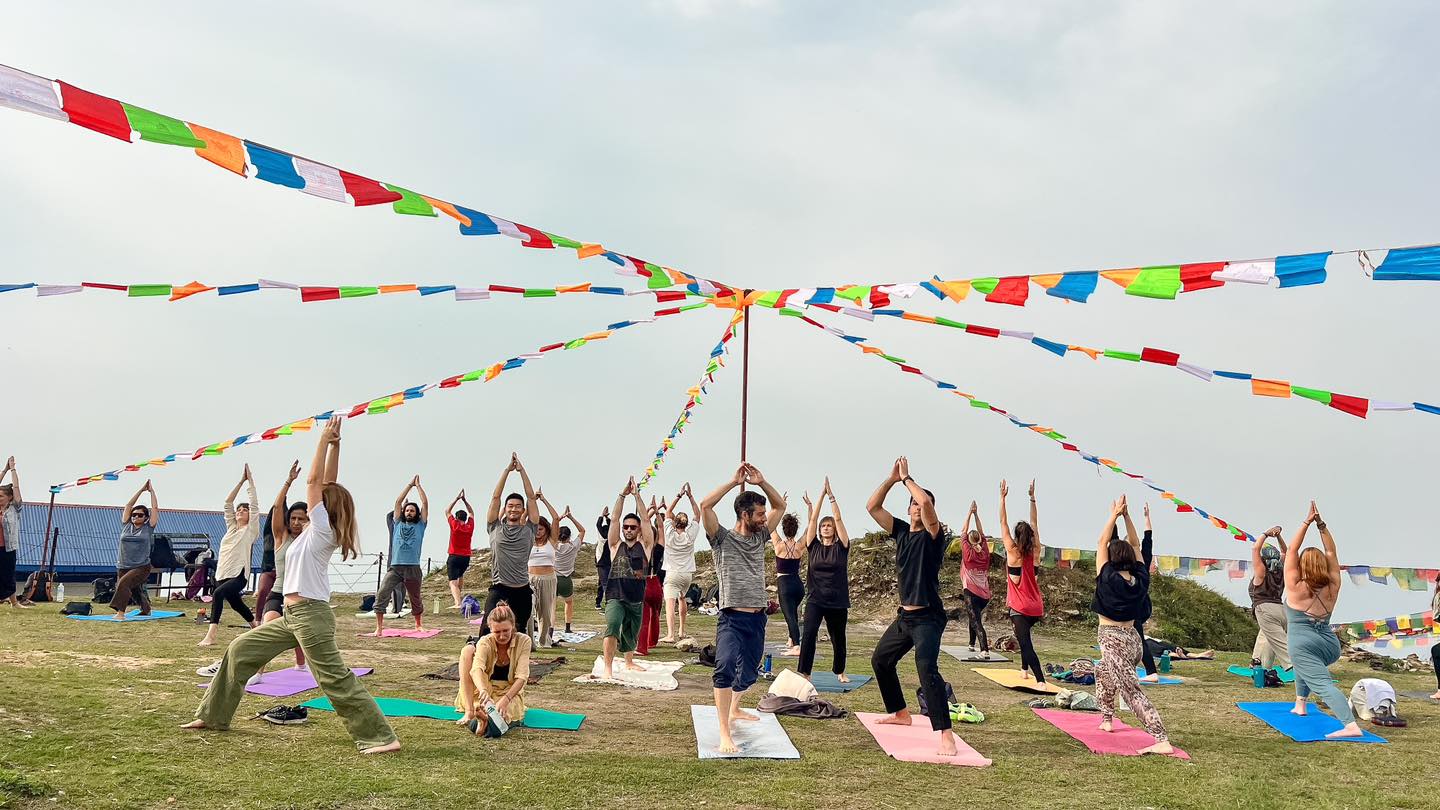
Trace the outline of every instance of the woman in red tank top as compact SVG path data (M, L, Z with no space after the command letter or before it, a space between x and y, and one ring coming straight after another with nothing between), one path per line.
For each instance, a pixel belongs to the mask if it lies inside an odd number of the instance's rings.
M1042 548L1038 531L1038 515L1034 481L1029 485L1030 521L1017 521L1012 534L1005 502L1009 492L1007 484L1003 479L1000 486L1000 512L1001 536L1006 550L1007 564L1007 587L1006 600L1021 653L1021 669L1027 679L1032 677L1039 682L1045 682L1043 671L1031 639L1031 628L1044 616L1044 607L1036 576L1035 566L1041 556Z

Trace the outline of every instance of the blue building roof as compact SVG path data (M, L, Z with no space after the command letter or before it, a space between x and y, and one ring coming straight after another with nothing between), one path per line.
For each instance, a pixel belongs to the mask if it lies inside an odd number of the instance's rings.
M61 575L97 575L115 572L123 507L74 504L55 504L52 527L60 530L54 570ZM44 535L47 521L48 503L27 501L22 506L20 518L20 540L16 574L28 573L39 568L48 547ZM218 511L161 508L156 534L195 534L207 536L216 554L225 531L223 514ZM256 542L252 556L252 570L259 570L263 550L262 543Z

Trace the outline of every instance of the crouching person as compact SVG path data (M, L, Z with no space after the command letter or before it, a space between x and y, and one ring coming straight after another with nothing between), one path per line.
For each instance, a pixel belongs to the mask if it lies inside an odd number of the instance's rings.
M486 617L488 635L470 638L462 650L459 667L460 685L456 706L463 716L456 722L478 736L501 737L505 731L491 721L489 710L493 707L509 727L523 722L526 711L524 693L529 675L532 641L528 634L517 632L515 615L506 601L499 601Z

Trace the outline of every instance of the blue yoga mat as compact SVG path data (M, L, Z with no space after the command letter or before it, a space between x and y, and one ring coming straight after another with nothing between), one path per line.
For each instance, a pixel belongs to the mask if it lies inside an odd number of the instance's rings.
M151 615L140 616L137 608L126 614L125 623L166 619L181 617L185 613L177 611L154 611ZM114 615L109 613L102 615L71 615L67 617L76 620L118 622Z
M846 693L865 686L872 680L872 676L864 675L849 675L850 683L840 683L835 674L828 671L811 673L811 682L819 692Z
M1154 685L1178 685L1183 683L1182 679L1170 675L1160 674L1158 681L1145 681L1146 673L1142 667L1136 669L1137 677L1142 679L1141 686Z
M1294 706L1294 702L1240 702L1236 706L1297 742L1340 742L1363 743L1387 743L1385 739L1367 731L1360 738L1326 739L1325 734L1341 729L1343 725L1339 720L1321 711L1312 705L1307 715L1302 717L1289 713Z

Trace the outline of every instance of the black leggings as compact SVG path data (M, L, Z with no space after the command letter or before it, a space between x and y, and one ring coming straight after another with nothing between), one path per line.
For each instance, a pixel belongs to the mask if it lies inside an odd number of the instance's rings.
M501 584L492 584L488 592L484 608L486 618L499 601L505 600L516 617L515 627L517 632L526 632L533 609L533 591L528 584L522 587L514 587ZM480 636L489 635L488 623L481 627Z
M1145 638L1144 629L1144 625L1148 618L1144 619L1137 619L1134 623L1135 628L1140 637L1141 643L1141 655L1145 674L1148 675L1157 673L1156 663L1149 644Z
M246 583L246 577L242 575L219 581L213 591L213 599L208 623L219 625L226 601L248 623L254 623L254 615L250 608L244 603L242 596Z
M1011 611L1010 615L1012 620L1015 635L1020 648L1021 656L1021 670L1029 668L1037 682L1045 682L1042 666L1035 651L1031 637L1031 628L1043 618L1039 616L1033 617Z
M846 672L846 628L848 620L848 608L829 608L816 605L812 602L806 604L803 620L798 668L800 674L809 676L813 670L818 636L822 617L827 628L834 649L832 671L837 675Z
M609 581L610 566L602 566L597 564L598 583L594 606L598 609L602 607L605 585Z
M1437 688L1440 688L1440 645L1432 646L1432 663L1436 672L1437 682Z
M789 636L788 640L793 645L798 645L800 641L799 608L804 596L804 586L798 575L788 575L777 576L777 588L780 607L786 623Z
M945 685L938 668L940 643L946 621L945 615L927 610L907 611L897 610L897 618L881 636L872 654L872 668L887 712L892 713L907 708L897 671L898 661L913 648L915 652L915 665L927 706L931 728L936 731L952 728Z
M976 595L966 589L965 594L969 607L969 646L973 648L978 638L981 652L989 652L988 636L983 624L983 613L990 600Z

